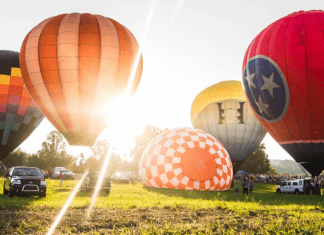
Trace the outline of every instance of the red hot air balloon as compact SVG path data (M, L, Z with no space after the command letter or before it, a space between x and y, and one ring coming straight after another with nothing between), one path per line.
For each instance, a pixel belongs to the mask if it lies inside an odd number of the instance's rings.
M73 13L59 15L45 20L30 31L26 37L21 47L20 62L22 75L29 92L39 107L50 121L65 137L70 145L82 145L91 146L103 129L107 127L109 120L106 109L108 102L127 92L134 93L139 83L142 71L142 56L138 57L139 49L137 41L128 29L114 20L98 15Z
M27 138L43 120L44 116L31 98L24 84L19 67L19 53L12 51L2 51L0 53L0 160L3 160Z
M260 122L272 136L291 156L314 176L319 175L324 167L324 50L324 11L301 11L289 15L278 20L270 25L254 38L246 52L243 63L243 82L247 98L252 109Z
M229 189L233 176L232 163L227 152L221 143L212 136L200 130L189 128L176 128L162 133L151 141L143 152L139 165L139 177L144 184L151 187L180 189L191 190L215 190L220 191Z

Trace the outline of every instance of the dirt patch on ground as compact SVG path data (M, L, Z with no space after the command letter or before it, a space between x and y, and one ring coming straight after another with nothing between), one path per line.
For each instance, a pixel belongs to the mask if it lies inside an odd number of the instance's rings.
M126 210L116 209L94 209L90 217L87 217L87 209L69 209L56 229L55 234L139 234L145 232L152 234L189 234L193 233L214 234L222 234L230 228L238 232L257 233L261 231L262 221L269 221L269 216L264 213L252 212L245 216L239 215L232 211L226 211L219 209L193 210L182 208L174 208L166 207L151 209L139 208ZM57 216L59 210L38 209L37 211L12 208L3 210L0 210L0 234L45 234ZM261 223L254 223L255 219Z

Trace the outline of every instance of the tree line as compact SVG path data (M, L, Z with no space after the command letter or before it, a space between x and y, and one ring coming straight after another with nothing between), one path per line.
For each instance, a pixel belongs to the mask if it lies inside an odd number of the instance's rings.
M108 153L108 151L111 146L107 140L98 140L94 145L90 147L92 154L86 159L82 153L80 156L74 156L66 152L67 143L62 134L57 131L51 131L44 142L42 142L41 149L34 153L30 154L25 152L19 148L7 156L2 162L8 169L15 166L28 166L37 167L42 170L46 171L50 174L56 166L64 167L71 170L76 173L83 173L87 169L90 171L100 171L104 160ZM109 162L107 172L110 175L118 171L138 171L138 166L142 153L149 142L154 138L167 129L162 129L152 126L146 126L144 130L136 139L134 148L130 150L131 161L127 161L123 157L114 152L112 152Z
M64 167L71 170L76 173L83 173L87 169L90 171L100 171L105 158L111 146L107 140L99 140L90 148L92 153L90 157L86 158L81 154L80 156L74 156L66 152L67 143L66 142L63 135L57 131L51 131L41 146L41 149L35 153L29 154L20 149L16 150L7 156L3 161L4 165L9 168L15 166L30 166L37 167L48 172L50 176L52 171L56 166ZM163 129L153 126L146 126L142 133L137 136L134 148L130 150L131 161L127 161L121 156L114 152L112 152L109 162L107 172L110 175L118 171L137 171L139 162L143 152L150 141L157 136L168 129L167 128ZM242 165L239 169L254 174L276 174L275 170L271 168L268 156L265 152L266 148L262 143Z

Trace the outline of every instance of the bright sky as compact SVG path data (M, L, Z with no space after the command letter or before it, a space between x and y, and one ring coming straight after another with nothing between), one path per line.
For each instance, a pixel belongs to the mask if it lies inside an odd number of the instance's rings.
M101 1L93 0L89 1L79 0L57 0L53 1L35 0L31 1L21 0L10 1L0 0L1 15L0 30L3 34L0 38L0 49L19 51L23 40L31 29L45 19L59 14L76 12L83 13L99 14L114 19L128 28L137 39L141 47L144 61L142 78L137 91L128 107L120 108L119 112L124 114L122 118L118 119L120 126L116 125L116 129L124 133L123 137L111 136L105 130L98 139L109 138L114 139L119 149L122 145L125 151L133 146L135 137L143 130L146 125L153 125L163 128L192 127L190 116L191 104L197 94L207 87L224 80L241 80L241 70L244 54L249 44L256 35L272 22L293 12L301 10L324 9L324 1L312 0L275 1L245 0L105 0ZM49 132L56 129L45 119L40 125L20 147L27 152L32 153L38 151ZM271 137L268 133L264 140L270 159L292 159ZM71 154L90 153L88 147L69 147L67 151Z

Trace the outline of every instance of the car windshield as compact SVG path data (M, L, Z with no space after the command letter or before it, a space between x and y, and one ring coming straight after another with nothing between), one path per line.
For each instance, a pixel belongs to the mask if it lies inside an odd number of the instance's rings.
M89 173L89 178L93 178L94 179L98 178L99 174L97 173L91 173L90 175Z
M40 170L35 168L18 168L14 169L14 170L12 174L14 176L34 176L41 177L43 176Z

